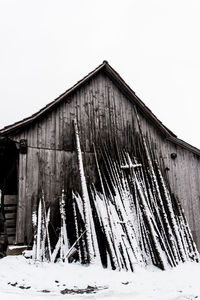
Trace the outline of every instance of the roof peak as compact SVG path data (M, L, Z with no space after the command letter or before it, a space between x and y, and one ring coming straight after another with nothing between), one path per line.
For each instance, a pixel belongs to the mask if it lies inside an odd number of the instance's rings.
M174 133L170 131L167 127L163 125L151 111L135 93L127 84L121 77L110 65L105 59L102 64L97 67L96 69L91 72L62 94L53 101L31 116L15 123L0 129L0 135L7 135L12 132L24 126L29 124L34 121L56 105L65 97L69 95L89 80L95 75L102 70L107 74L110 78L119 88L130 101L140 109L146 117L150 119L157 128L159 128L166 138L172 141L176 144L178 144L185 148L189 149L200 156L200 150L178 139Z

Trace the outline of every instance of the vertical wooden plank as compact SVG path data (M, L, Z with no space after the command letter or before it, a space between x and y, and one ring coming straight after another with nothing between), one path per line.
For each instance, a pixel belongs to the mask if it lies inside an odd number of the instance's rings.
M59 149L63 150L67 135L66 137L66 135L64 123L64 118L63 120L64 114L64 110L63 112L64 107L64 103L61 103L63 104L59 106L58 113L59 130Z
M26 177L25 182L26 180L25 186L26 184L25 195L26 200L25 204L26 206L25 213L25 237L28 237L31 232L32 224L32 219L31 198L32 190L35 178L33 176L33 171L35 163L33 159L33 148L29 148L26 157L27 158L26 162L27 164L25 176Z
M78 190L73 168L75 165L72 153L65 153L67 164L69 161L69 170L63 167L62 152L58 152L53 149L69 151L73 151L73 133L72 121L77 116L80 133L81 143L85 151L91 151L93 141L96 144L100 142L100 137L104 141L112 140L114 136L122 146L129 147L130 150L135 148L134 138L136 131L138 131L137 127L134 123L135 114L132 104L112 81L103 73L96 76L72 95L69 100L65 100L52 112L48 113L34 125L30 125L30 129L25 128L22 132L11 136L14 140L18 141L23 138L28 139L28 145L32 147L49 148L47 151L41 149L41 155L43 162L41 167L43 174L42 181L34 178L38 178L39 167L36 163L36 152L30 150L27 155L20 155L19 170L19 196L16 241L21 242L24 240L25 232L28 237L30 230L30 221L31 210L28 209L32 204L32 200L38 192L39 185L45 184L45 190L49 197L54 197L60 188L61 182L64 176L70 187L74 185ZM200 223L198 213L200 205L200 187L199 183L200 179L200 161L189 151L178 146L178 156L176 160L172 161L169 154L177 150L174 144L165 140L159 131L146 116L139 112L143 133L148 135L157 149L157 159L160 155L164 158L166 166L170 165L168 175L172 191L178 196L185 208L188 219L193 230L200 231ZM26 214L28 225L28 229L24 230L24 220ZM90 177L94 176L88 166L87 172ZM200 235L197 236L200 246Z
M20 154L19 157L19 191L18 200L17 213L16 232L16 243L24 243L25 241L25 226L26 206L26 166L27 156L23 154Z
M50 149L55 149L56 147L55 148L56 141L55 137L56 131L56 110L53 110L51 113L50 129Z
M66 105L67 107L67 98L64 104L63 102L62 108L61 106L60 110L61 108L63 115L63 120L62 125L63 123L62 130L62 134L61 132L63 139L63 147L58 149L66 150L64 151L70 150L70 134L69 129L70 119L71 118L67 117L68 113L66 110L67 110Z
M27 243L31 242L32 238L32 216L33 210L35 211L37 206L38 192L38 174L39 170L38 165L38 150L34 148L29 148L28 151L27 158L26 179L26 210L25 223L26 225L25 234L27 237Z
M59 112L60 106L58 106L55 111L55 147L56 149L60 149L60 127Z
M37 147L40 148L42 147L42 127L40 119L38 122L37 131Z
M47 121L46 118L42 120L41 120L40 124L41 128L40 132L41 134L41 148L45 148L46 146L46 137L45 139L46 135L46 130L47 124L46 126Z

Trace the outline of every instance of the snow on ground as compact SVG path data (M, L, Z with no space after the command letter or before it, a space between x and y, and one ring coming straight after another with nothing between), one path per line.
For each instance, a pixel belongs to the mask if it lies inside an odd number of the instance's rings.
M116 300L120 299L149 300L169 300L200 299L200 264L194 263L190 263L182 264L176 268L163 271L156 268L150 268L146 269L136 268L135 273L113 271L94 266L87 267L76 264L68 264L58 263L54 264L48 263L40 263L36 265L22 256L8 256L0 260L0 300L9 300L26 300L46 300L50 299L54 300L101 299Z

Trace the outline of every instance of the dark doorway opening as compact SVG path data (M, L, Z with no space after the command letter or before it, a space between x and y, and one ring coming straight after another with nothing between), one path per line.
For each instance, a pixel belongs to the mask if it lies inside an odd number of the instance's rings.
M12 244L15 242L16 226L16 217L18 194L18 151L15 142L5 137L1 137L0 140L0 251L3 251L7 244Z

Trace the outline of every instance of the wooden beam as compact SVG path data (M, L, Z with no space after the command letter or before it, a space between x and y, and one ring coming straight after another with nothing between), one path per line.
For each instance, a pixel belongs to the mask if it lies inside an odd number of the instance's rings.
M4 205L14 205L15 204L16 206L18 197L17 195L4 195Z

